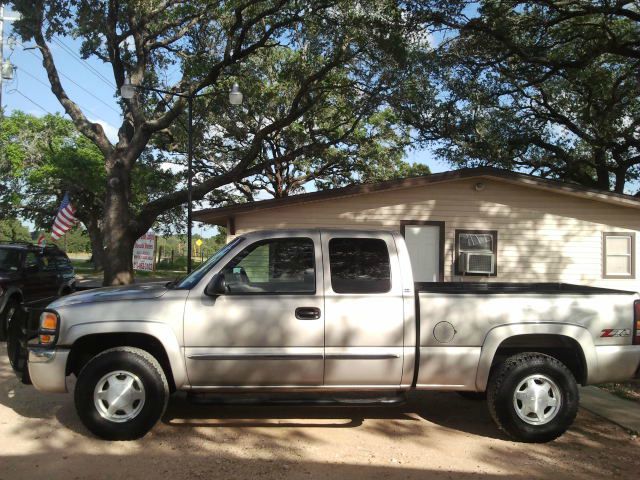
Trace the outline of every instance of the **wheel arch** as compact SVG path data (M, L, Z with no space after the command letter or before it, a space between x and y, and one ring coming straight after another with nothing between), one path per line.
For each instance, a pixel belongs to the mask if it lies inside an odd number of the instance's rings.
M24 297L22 291L18 288L13 287L9 287L5 294L6 301L5 299L4 304L1 305L3 310L9 302L15 300L19 302L17 303L22 303Z
M490 374L493 368L505 358L518 353L529 352L538 352L554 357L566 365L572 372L578 383L588 384L590 375L597 370L597 358L595 348L591 334L585 328L575 325L550 323L546 324L522 324L501 326L492 329L486 337L483 345L476 377L476 388L480 391L486 390Z
M95 355L110 348L121 346L128 346L142 349L153 355L158 361L164 370L172 391L180 388L187 383L186 371L183 357L176 337L168 326L160 324L151 324L147 322L100 322L74 326L65 337L65 344L69 345L70 353L66 368L66 374L74 373L77 375L86 362Z

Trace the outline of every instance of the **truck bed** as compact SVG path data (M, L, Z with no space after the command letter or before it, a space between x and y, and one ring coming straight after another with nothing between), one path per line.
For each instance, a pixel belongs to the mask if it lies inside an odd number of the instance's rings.
M544 283L452 282L448 283L416 283L417 325L419 367L416 382L417 388L440 389L445 385L458 390L484 390L494 356L499 348L507 349L528 348L534 351L550 352L554 349L580 349L589 367L581 383L595 383L632 377L637 366L635 348L631 345L634 316L633 302L639 295L635 292L563 283Z

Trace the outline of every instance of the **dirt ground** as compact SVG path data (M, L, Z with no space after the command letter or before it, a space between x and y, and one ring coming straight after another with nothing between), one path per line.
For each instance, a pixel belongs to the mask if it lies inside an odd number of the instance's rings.
M49 479L121 478L224 479L256 478L331 479L424 479L429 478L466 479L482 475L492 478L636 478L640 469L640 439L582 410L571 431L556 441L542 446L510 442L494 427L484 403L466 400L449 393L421 393L402 406L386 407L312 407L192 405L182 394L172 398L165 418L143 440L131 442L105 442L92 437L83 427L75 414L72 395L43 394L16 381L8 364L3 343L0 347L0 479L44 478Z

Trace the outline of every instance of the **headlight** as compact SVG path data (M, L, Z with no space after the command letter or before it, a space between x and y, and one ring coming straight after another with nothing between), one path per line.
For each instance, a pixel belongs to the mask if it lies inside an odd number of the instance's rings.
M56 312L50 311L44 311L41 315L38 335L39 343L44 346L50 346L55 344L57 335L59 330L59 325L60 321L59 316Z

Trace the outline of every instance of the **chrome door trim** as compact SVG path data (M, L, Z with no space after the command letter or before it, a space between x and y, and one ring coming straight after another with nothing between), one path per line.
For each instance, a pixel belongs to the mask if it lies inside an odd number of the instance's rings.
M356 353L338 353L334 354L326 354L325 358L333 360L342 360L353 359L364 360L394 359L400 358L399 354L390 353L384 354L378 354Z
M200 354L192 354L188 355L188 358L194 360L314 360L323 359L323 355L311 353L307 354L275 354L256 353L230 354L202 353Z

